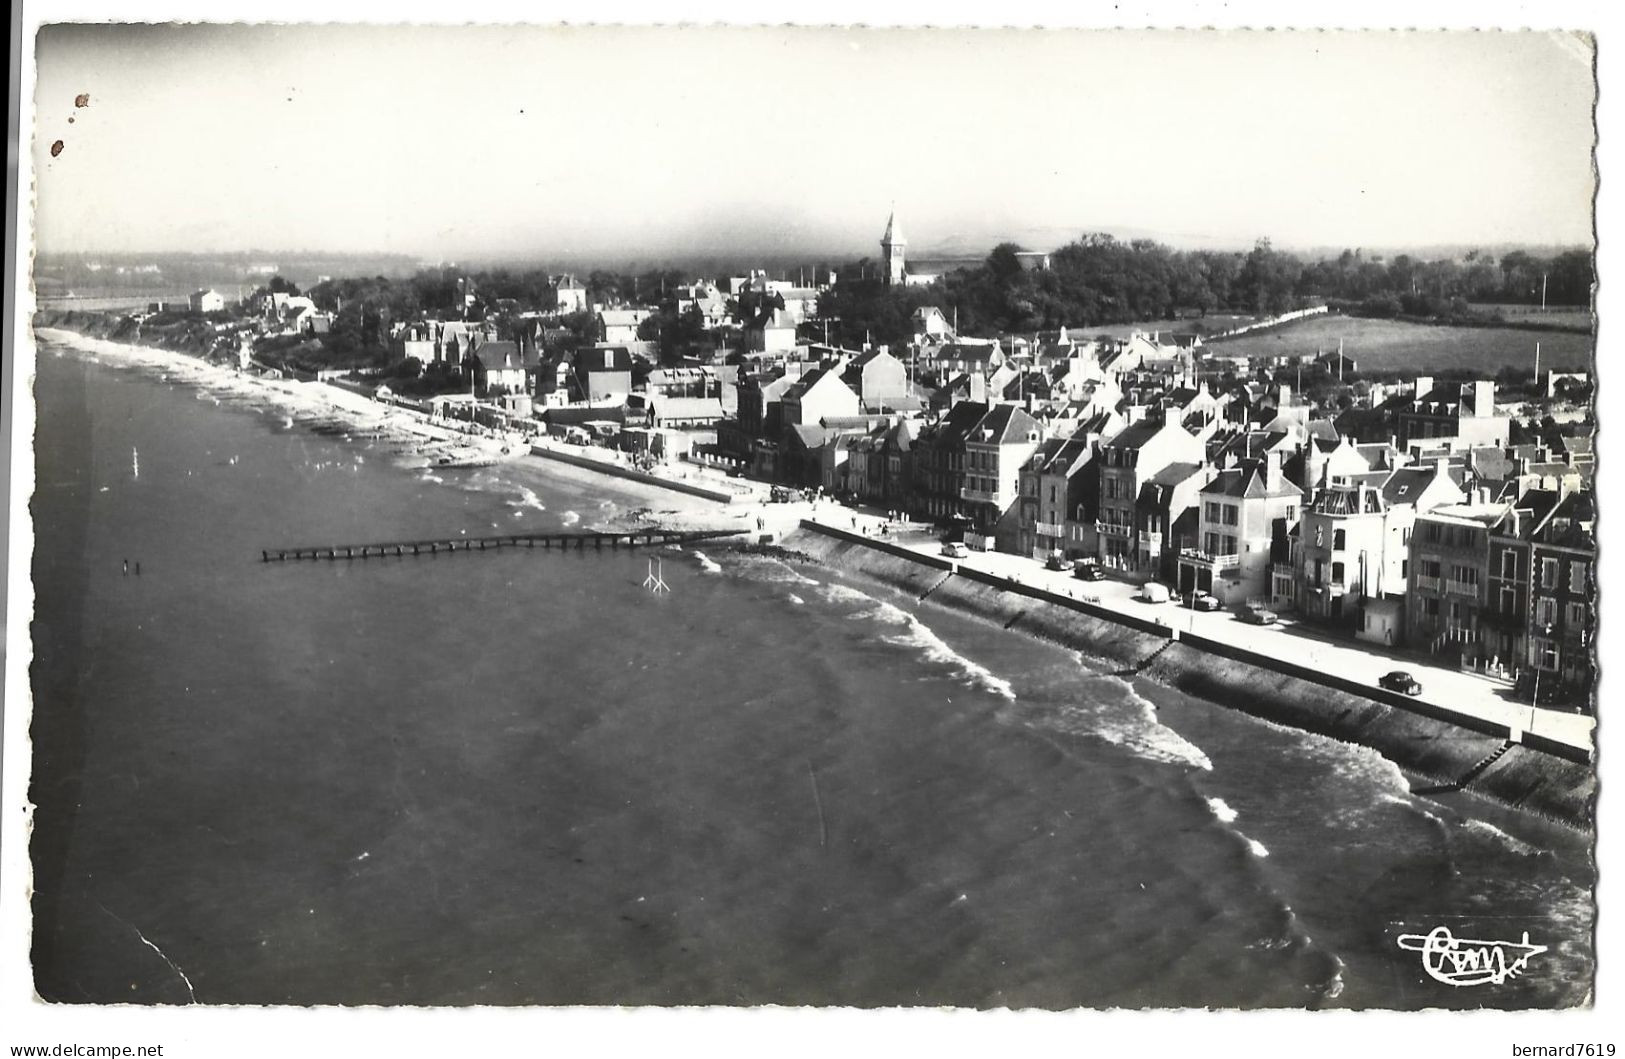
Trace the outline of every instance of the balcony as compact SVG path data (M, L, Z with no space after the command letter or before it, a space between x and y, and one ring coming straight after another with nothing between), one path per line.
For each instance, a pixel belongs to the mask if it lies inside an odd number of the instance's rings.
M1182 549L1179 555L1180 563L1192 563L1208 567L1215 571L1239 566L1241 557L1239 553L1225 554L1216 554L1194 549Z
M1476 597L1478 592L1478 583L1448 579L1445 582L1445 589L1447 593L1466 595Z
M1441 582L1440 578L1417 574L1415 581L1418 589L1425 591L1437 591L1440 587Z
M1035 526L1036 533L1041 536L1058 538L1064 536L1064 529L1062 524L1056 523L1037 522Z
M999 504L1001 495L996 491L977 490L967 486L961 489L960 497L964 502L974 503Z
M1132 536L1133 529L1132 525L1109 523L1098 520L1095 524L1097 532L1103 537L1127 540Z

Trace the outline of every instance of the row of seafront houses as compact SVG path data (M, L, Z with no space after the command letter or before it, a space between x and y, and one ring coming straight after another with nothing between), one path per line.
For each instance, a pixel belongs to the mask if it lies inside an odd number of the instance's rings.
M718 425L717 450L757 476L855 498L953 528L973 547L1039 557L1093 558L1126 579L1162 581L1181 594L1208 592L1227 605L1260 604L1375 644L1423 651L1540 687L1540 695L1584 699L1591 686L1595 613L1593 463L1590 437L1564 437L1555 448L1510 444L1511 418L1497 405L1492 381L1370 387L1367 414L1343 427L1284 386L1245 381L1222 393L1197 380L1203 349L1140 333L1121 340L1080 341L1066 330L985 341L961 340L922 317L916 342L895 356L883 349L852 351L810 344L786 355L754 358L740 373L736 412Z
M754 274L677 291L679 304L719 332L719 355L710 363L653 369L647 309L594 307L568 275L555 283L556 306L519 314L518 330L501 336L492 322L423 319L394 325L395 353L470 373L470 391L507 416L561 433L585 423L716 431L699 455L732 464L754 477L846 495L949 527L974 547L1038 556L1092 557L1124 578L1161 581L1183 594L1209 592L1225 604L1260 603L1378 644L1430 652L1541 684L1541 692L1582 696L1591 684L1595 552L1590 438L1565 437L1555 449L1509 444L1510 423L1489 381L1368 388L1361 401L1377 412L1347 426L1321 416L1288 386L1251 379L1216 393L1201 377L1224 363L1193 336L1136 333L1122 339L1087 339L1068 329L989 339L962 339L937 309L920 309L907 347L852 350L802 340L818 292ZM275 294L254 307L269 331L319 328L307 299ZM597 340L585 349L561 350L560 315L592 310ZM1334 375L1354 364L1332 353Z

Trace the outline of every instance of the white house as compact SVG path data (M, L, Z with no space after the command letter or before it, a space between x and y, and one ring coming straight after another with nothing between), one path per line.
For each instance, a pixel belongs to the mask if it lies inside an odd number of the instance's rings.
M223 296L212 289L194 291L189 298L189 305L192 312L210 312L222 310L225 304Z

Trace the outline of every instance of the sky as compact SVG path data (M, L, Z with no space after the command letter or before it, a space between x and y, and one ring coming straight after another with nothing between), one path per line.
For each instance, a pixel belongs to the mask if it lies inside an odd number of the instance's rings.
M46 26L37 37L36 125L37 247L42 252L276 251L389 252L436 260L768 252L873 254L894 203L914 252L982 251L1003 238L1047 250L1089 230L1151 236L1176 245L1246 247L1262 235L1285 247L1591 244L1593 52L1585 36L1521 32L1260 32L192 24Z

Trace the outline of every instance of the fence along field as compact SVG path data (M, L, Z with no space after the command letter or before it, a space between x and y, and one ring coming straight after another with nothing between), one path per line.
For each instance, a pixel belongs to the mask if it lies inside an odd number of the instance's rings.
M1333 315L1303 319L1264 331L1210 341L1207 348L1215 355L1284 356L1337 350L1340 338L1346 355L1358 363L1362 373L1410 369L1425 371L1465 368L1492 374L1506 366L1533 369L1536 343L1541 343L1540 370L1591 370L1593 337L1575 332L1486 327L1456 327Z

